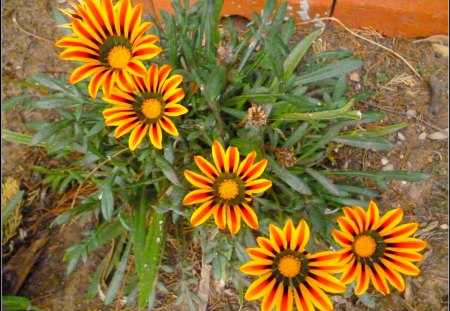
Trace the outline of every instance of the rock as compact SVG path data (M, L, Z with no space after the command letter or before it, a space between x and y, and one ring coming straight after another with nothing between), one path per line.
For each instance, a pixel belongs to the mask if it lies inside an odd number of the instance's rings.
M360 82L360 76L358 72L356 71L355 71L351 73L349 77L350 80L354 82Z
M422 132L422 133L418 135L418 140L425 140L427 136L427 133L426 132Z
M384 171L390 171L394 170L394 168L393 164L389 164L385 165L382 169Z
M402 141L406 141L406 139L404 135L402 133L398 132L398 138Z
M428 138L432 140L441 140L448 139L448 128L441 132L435 132L431 134L427 135L427 139Z

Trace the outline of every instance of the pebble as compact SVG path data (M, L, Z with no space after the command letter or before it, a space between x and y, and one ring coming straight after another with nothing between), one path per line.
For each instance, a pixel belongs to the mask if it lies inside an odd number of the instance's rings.
M402 133L398 132L398 138L402 141L406 141L406 139L404 135Z
M418 140L425 140L427 136L427 133L426 132L422 132L422 133L418 135Z
M417 114L416 110L412 109L408 109L406 113L407 115L407 117L415 117Z
M444 230L448 230L448 225L447 224L443 224L439 227Z
M354 82L358 82L360 81L360 77L359 73L355 71L356 72L352 72L349 77L350 80Z
M386 158L382 158L381 160L381 164L384 166L388 164L389 162Z
M389 164L385 165L382 169L384 171L390 171L394 170L394 168L393 164Z

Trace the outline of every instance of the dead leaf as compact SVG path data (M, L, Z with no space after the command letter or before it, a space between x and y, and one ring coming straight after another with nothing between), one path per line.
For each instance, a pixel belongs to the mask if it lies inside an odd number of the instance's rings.
M32 268L40 256L43 250L49 239L47 232L46 234L37 240L33 241L31 245L27 248L21 247L13 257L6 264L3 269L3 280L7 283L9 288L8 293L10 295L16 295L25 280L30 272Z
M433 43L432 46L433 49L436 54L441 57L445 57L448 58L449 54L449 47L441 44L435 43Z
M449 40L447 35L433 35L431 36L426 38L413 41L413 43L426 42L437 43L445 45L449 46L448 45L448 40Z
M197 294L198 296L203 302L202 304L198 306L198 310L201 311L206 311L208 303L209 291L210 278L211 270L211 266L209 265L203 265L202 267L201 274L201 278Z

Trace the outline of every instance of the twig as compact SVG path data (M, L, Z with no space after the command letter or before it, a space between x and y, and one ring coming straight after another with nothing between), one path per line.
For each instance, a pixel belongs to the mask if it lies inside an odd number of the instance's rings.
M406 112L393 110L378 106L378 105L370 103L365 103L368 105L387 112L392 113L409 116L408 115ZM414 116L410 116L415 119L415 120L423 123L435 130L440 132L444 132L444 129L442 129L423 119L413 115Z
M363 40L379 47L391 53L403 61L413 72L418 78L422 80L421 76L407 60L399 54L391 49L384 46L363 36L362 36L351 30L342 23L339 19L332 17L322 17L324 18L313 19L308 21L302 22L297 22L296 25L300 25L314 23L318 21L329 20L335 21L347 31L353 35Z
M18 23L16 16L16 12L15 12L13 17L12 18L13 23L15 23L20 30L26 34L27 34L37 39L45 41L49 43L53 46L54 44L54 42L48 39L41 37L26 30Z

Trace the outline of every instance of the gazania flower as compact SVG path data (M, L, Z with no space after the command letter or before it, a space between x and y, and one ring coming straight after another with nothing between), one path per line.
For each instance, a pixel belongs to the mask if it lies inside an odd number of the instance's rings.
M141 142L148 132L151 143L158 149L162 149L162 130L174 136L178 136L178 132L176 127L169 117L179 116L188 112L186 108L178 103L183 99L185 95L183 89L178 87L183 78L181 75L175 75L169 76L172 69L170 65L164 65L159 68L156 64L152 64L145 77L134 77L133 82L136 87L133 91L125 91L116 86L112 90L110 95L102 97L105 101L114 105L115 107L104 110L103 114L106 126L117 126L114 137L118 138L131 131L129 139L129 148L133 151Z
M400 291L405 290L405 284L401 274L412 275L418 275L421 271L412 263L421 260L423 256L418 253L428 245L425 241L411 237L418 228L418 223L410 223L399 225L403 216L403 210L398 208L389 211L380 218L378 208L374 201L370 201L368 211L358 206L344 208L344 216L340 216L337 221L341 230L333 230L332 234L336 242L344 248L340 251L346 267L341 277L341 281L346 284L350 283L357 279L355 291L355 295L360 295L367 291L370 280L376 290L384 294L390 294L388 283Z
M194 190L187 194L183 201L184 205L201 204L193 214L191 218L191 222L193 226L197 226L203 223L212 215L214 215L215 222L220 229L224 230L227 225L231 233L235 234L239 231L241 224L241 219L250 227L254 229L258 229L258 220L255 213L249 204L252 200L252 195L256 193L260 193L268 189L272 184L271 180L263 179L258 179L262 174L267 165L267 159L254 163L257 154L253 150L241 163L239 152L236 147L228 147L226 152L219 142L215 140L212 147L212 155L215 166L200 156L196 156L195 161L203 175L187 170L184 173L187 180L192 184L200 189Z
M247 254L254 260L241 266L241 272L251 275L261 276L249 286L245 295L245 299L252 300L263 297L262 302L262 311L272 310L275 306L277 311L292 311L294 302L298 310L312 311L316 307L321 310L333 310L333 305L325 292L334 293L343 293L346 289L345 285L331 274L343 272L344 266L339 260L340 256L339 252L326 251L312 254L305 250L311 232L307 224L303 219L295 228L290 218L282 229L270 224L269 228L270 238L258 237L257 242L259 247L247 249Z
M65 36L55 44L59 47L66 48L60 55L60 59L76 61L84 63L73 71L70 78L70 83L74 84L92 75L89 87L89 93L94 99L101 85L104 94L109 94L115 82L123 88L131 89L132 85L132 76L145 76L146 70L142 62L158 55L163 49L153 44L158 40L158 36L143 33L152 27L152 23L148 22L141 23L142 9L142 3L132 8L129 0L120 0L114 6L112 0L85 0L78 5L72 4L77 12L71 12L67 10L62 11L72 17L72 23L65 25L73 30L73 34Z

